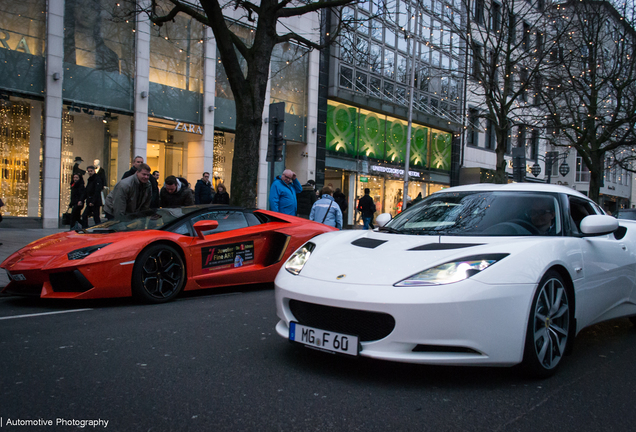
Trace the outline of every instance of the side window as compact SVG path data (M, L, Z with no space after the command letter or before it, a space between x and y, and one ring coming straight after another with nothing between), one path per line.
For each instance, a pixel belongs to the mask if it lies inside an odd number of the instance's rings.
M247 212L243 214L246 218L249 225L250 226L260 225L261 223L259 219L252 213L251 212Z
M580 226L581 222L586 216L591 215L597 214L592 204L585 200L579 198L573 197L569 197L570 205L570 212L571 220L572 224L575 229L575 232L580 233Z
M219 225L217 229L205 232L202 234L207 235L213 233L224 232L247 227L248 225L247 221L242 211L224 210L226 211L214 211L197 216L191 220L193 224L201 220L217 220Z

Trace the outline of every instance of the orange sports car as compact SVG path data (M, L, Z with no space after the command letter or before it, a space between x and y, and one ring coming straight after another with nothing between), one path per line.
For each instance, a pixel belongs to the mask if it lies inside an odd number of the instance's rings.
M126 215L88 229L65 232L43 238L24 247L7 258L0 266L7 271L10 281L3 291L14 295L35 296L45 298L86 299L133 296L150 303L162 303L172 300L182 291L255 283L273 282L280 267L295 250L315 236L336 229L316 222L265 210L254 210L222 205L209 205L178 208L155 209L135 214Z

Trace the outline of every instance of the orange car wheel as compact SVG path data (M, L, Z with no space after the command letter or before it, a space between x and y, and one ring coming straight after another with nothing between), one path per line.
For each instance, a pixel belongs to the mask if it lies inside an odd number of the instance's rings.
M163 244L155 244L145 249L137 258L134 265L132 280L132 289L133 295L144 302L157 304L170 301L176 297L180 292L185 284L186 275L184 263L180 255L173 247Z

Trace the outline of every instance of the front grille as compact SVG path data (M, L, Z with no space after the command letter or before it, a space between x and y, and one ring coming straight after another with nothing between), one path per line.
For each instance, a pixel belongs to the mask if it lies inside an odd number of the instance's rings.
M431 345L427 345L419 344L411 350L414 352L420 352L443 353L456 353L475 354L482 355L477 351L470 348L458 346L449 346Z
M65 272L51 273L49 277L52 288L54 292L84 292L89 290L94 287L84 276L79 270Z
M5 293L17 296L29 296L29 297L33 296L40 297L42 289L42 284L37 285L21 284L14 284L10 287L6 289Z
M384 338L392 332L395 326L395 320L391 315L384 313L342 308L320 305L294 300L290 300L289 304L291 312L300 324L324 330L358 336L361 342L376 341Z

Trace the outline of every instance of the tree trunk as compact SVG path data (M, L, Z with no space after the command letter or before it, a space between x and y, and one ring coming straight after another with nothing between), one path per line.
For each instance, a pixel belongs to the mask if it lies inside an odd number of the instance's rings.
M506 171L506 161L504 155L506 151L506 132L500 130L499 131L497 127L495 131L497 144L495 152L496 152L496 166L494 178L493 182L497 184L508 184L508 177Z
M590 180L589 184L588 197L595 202L600 204L599 202L600 188L603 183L604 170L603 169L602 161L604 161L604 153L598 154L592 154L591 161L591 166L588 167L590 171Z

